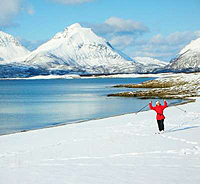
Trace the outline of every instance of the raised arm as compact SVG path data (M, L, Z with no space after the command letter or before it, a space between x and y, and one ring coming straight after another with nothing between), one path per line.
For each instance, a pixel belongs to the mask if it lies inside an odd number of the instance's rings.
M164 104L163 108L166 109L164 108L169 107L167 106L167 102L168 101L164 100Z
M152 101L150 101L149 104L150 109L153 110L154 110L154 107L152 105Z

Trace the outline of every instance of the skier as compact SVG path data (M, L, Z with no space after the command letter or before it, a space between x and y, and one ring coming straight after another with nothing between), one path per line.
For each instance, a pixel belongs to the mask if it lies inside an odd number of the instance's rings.
M164 105L161 105L159 101L156 102L156 106L154 108L152 105L152 101L150 101L149 105L150 109L154 110L155 112L156 110L157 115L156 117L158 125L159 131L159 133L163 133L164 131L164 122L165 116L163 114L164 109L167 107L167 103L165 99L164 101Z

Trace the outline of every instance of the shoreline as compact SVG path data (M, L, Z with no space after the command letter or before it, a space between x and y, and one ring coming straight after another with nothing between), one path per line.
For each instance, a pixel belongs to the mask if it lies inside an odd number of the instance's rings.
M147 110L143 110L137 113L138 112L133 112L127 113L116 115L106 117L90 119L85 120L81 120L73 122L64 123L53 125L48 126L44 127L31 129L18 131L11 133L5 134L1 134L0 137L6 136L10 136L23 133L32 132L40 130L50 129L60 127L64 127L64 126L80 124L86 123L90 121L103 120L105 120L109 118L113 118L122 116L127 115L137 114L143 112L152 111L149 109ZM195 99L187 99L186 101L178 102L172 105L168 106L169 107L177 106L186 104L190 103L194 103L196 101L196 97ZM181 98L180 100L182 100Z
M87 75L72 74L62 75L42 75L30 77L24 78L0 78L0 81L7 80L40 80L61 79L59 80L66 79L84 79L101 78L143 78L160 77L158 78L162 77L178 75L175 73L168 73L152 74L148 73L150 74L105 74Z
M200 84L199 86L200 78L200 73L197 73L193 74L180 74L175 76L169 76L148 81L138 84L134 84L116 85L112 87L121 88L140 89L144 88L146 90L133 91L117 93L109 94L106 96L111 97L116 97L114 96L121 97L137 97L141 99L147 99L152 98L157 99L181 99L186 100L191 98L192 97L196 97L200 96Z
M59 124L56 123L48 126L39 128L27 129L22 130L13 132L11 133L7 133L0 135L1 136L11 135L21 133L27 132L34 131L42 129L52 128L62 126L74 124L84 123L89 121L96 120L105 119L109 118L116 117L128 114L133 114L138 112L129 112L131 113L127 113L115 115L106 117L82 120L80 120L73 122L69 122L63 123L63 122ZM179 100L177 99L181 100L180 104L179 102L172 105L170 106L176 106L185 104L195 102L197 97L183 98L182 98L179 96L175 98L171 97L169 98L163 97L166 99L170 99ZM146 99L164 99L161 97L162 98L158 98L158 96L154 97L152 96L142 97L134 96L131 91L131 95L129 96L122 96L125 97L135 98ZM163 76L156 79L152 80L149 82L154 81L165 80L165 77ZM167 74L167 79L168 79L173 76L169 75L169 77ZM130 92L123 92L126 93L130 94ZM149 81L145 82L143 83L148 83ZM136 85L141 85L142 83L138 84ZM147 91L149 90L147 87ZM106 95L109 96L110 94ZM123 93L118 93L121 94ZM196 99L192 99L194 98L195 98ZM116 96L118 96L117 94ZM140 76L141 78L141 75ZM122 86L123 88L123 85ZM136 92L137 94L137 91Z
M130 92L125 92L113 94L109 94L107 95L108 97L111 96L111 97L116 96L132 98L149 99L168 99L181 100L180 104L179 102L172 105L170 106L176 106L185 104L195 102L198 96L182 97L179 95L173 95L169 97L167 96L153 96L149 95L145 96L140 96L134 95L139 92L139 93L142 92L142 94L146 91L148 95L148 92L155 88L157 91L157 86L161 84L163 85L164 84L165 86L166 78L168 83L170 81L168 80L176 76L185 75L183 74L176 75L169 75L165 76L162 75L157 79L152 80L138 84L132 84L137 88L141 88L141 85L145 85L143 87L147 89L147 90L142 91ZM18 131L13 131L15 132L2 134L0 136L12 135L15 134L33 131L43 129L51 128L68 125L72 124L76 124L83 123L90 121L104 119L109 118L116 117L128 114L133 114L138 112L129 112L131 113L126 113L122 114L114 115L106 117L90 119L80 120L73 122L55 123L51 125L43 127L30 129L26 129ZM129 84L125 85L115 86L113 87L126 87L131 85ZM181 81L178 82L184 85L188 83ZM166 90L166 88L162 88L159 88L159 90ZM194 84L191 84L189 80L189 87ZM186 76L191 75L189 74L185 74ZM153 81L155 84L152 85L152 83ZM141 74L139 74L139 77L141 77ZM175 85L177 85L177 82L175 82ZM151 85L152 86L149 86L149 82ZM124 96L120 94L125 94ZM180 91L182 88L178 90ZM173 83L172 88L174 85ZM171 87L170 84L169 87ZM153 76L148 76L151 77Z

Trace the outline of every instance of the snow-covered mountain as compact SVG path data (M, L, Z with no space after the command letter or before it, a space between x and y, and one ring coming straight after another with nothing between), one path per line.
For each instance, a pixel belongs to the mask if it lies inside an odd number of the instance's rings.
M22 62L24 64L37 67L50 71L50 73L56 73L60 74L65 73L97 74L124 73L135 73L140 71L140 64L138 64L129 57L119 51L115 49L104 39L96 35L91 29L82 27L78 22L66 28L63 32L57 33L53 38L39 47L25 58Z
M200 71L200 38L197 39L192 41L187 45L179 52L178 56L171 60L170 64L165 68L167 69L174 72L191 72Z
M27 55L31 52L24 47L23 47L17 39L10 35L1 31L0 32L0 61L13 59L26 56Z
M158 60L158 59L147 57L136 57L132 58L139 64L140 64L144 67L142 67L142 72L146 73L147 72L151 72L156 69L165 67L168 63L163 61Z
M132 59L120 51L112 47L110 43L105 40L105 39L98 36L89 28L83 28L80 24L76 23L66 28L64 31L58 33L50 40L39 47L34 51L30 53L13 37L10 35L6 36L9 38L3 40L11 40L3 43L9 45L10 50L11 51L7 50L8 55L13 57L8 58L1 63L0 72L0 77L4 77L8 78L13 77L26 77L36 75L63 74L105 74L128 73L148 73L154 70L165 66L166 63L152 58L144 57L136 57ZM23 53L18 55L10 54L15 51L14 46L19 48L25 52L16 52L17 53ZM25 57L21 57L24 53Z

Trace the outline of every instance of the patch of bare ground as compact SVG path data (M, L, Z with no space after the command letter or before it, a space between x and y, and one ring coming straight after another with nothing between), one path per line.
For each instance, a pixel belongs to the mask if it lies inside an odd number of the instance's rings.
M175 86L179 86L184 85L187 83L182 81L181 82L177 82L171 81L172 82L168 81L164 81L152 80L151 81L145 82L138 84L125 84L112 86L114 87L121 88L119 87L132 88L167 88Z
M194 97L199 96L200 84L198 81L194 80L195 81L187 80L186 80L180 76L179 77L175 77L158 79L145 82L138 84L133 84L117 85L112 87L116 87L121 88L121 87L128 88L146 88L146 90L135 91L118 93L114 94L109 94L107 95L108 97L112 96L125 97L137 97L143 99L161 98L170 99L187 99L191 97Z

